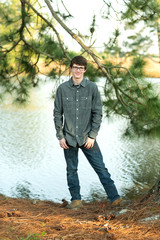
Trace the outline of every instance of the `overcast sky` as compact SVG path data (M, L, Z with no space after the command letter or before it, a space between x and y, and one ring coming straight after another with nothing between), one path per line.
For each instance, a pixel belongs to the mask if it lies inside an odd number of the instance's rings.
M124 40L126 35L131 33L129 31L125 32L121 22L116 22L116 16L115 11L111 10L111 15L108 20L102 18L103 13L104 11L106 15L106 8L103 0L65 0L61 1L60 0L56 1L52 1L53 8L57 7L57 3L58 1L58 6L65 14L66 12L62 4L62 1L70 13L75 18L72 18L66 22L67 26L77 34L78 29L82 35L89 34L89 27L92 23L93 15L96 14L96 21L97 25L96 28L96 32L93 37L93 41L96 41L94 45L98 51L103 50L103 42L108 43L109 38L110 38L117 27L117 23L119 28L119 29L122 34L119 38L119 42L122 43ZM71 38L68 33L66 33L59 25L59 30L62 36L65 43L69 48L71 50L78 51L82 48L76 43L76 41ZM158 53L158 45L157 36L153 37L152 35L152 39L154 39L154 46L150 50L151 53ZM118 9L118 11L123 8L123 4L117 6L117 0L112 0L112 6L114 6L114 9ZM124 1L118 1L119 3Z
M72 29L74 28L74 32L76 32L75 28L81 32L84 35L89 33L89 28L92 22L94 13L96 16L96 21L97 25L96 27L96 31L93 37L93 41L97 41L94 45L97 49L101 50L103 47L103 42L107 42L112 32L115 30L116 26L116 20L114 15L114 17L110 23L106 19L102 19L101 15L103 14L104 8L104 4L103 0L80 0L82 1L74 0L65 0L62 2L64 2L66 6L69 11L74 17L67 22L68 26ZM75 47L75 48L79 48L75 41L71 39L72 38L65 36L67 37L67 41L69 45ZM115 0L112 1L115 2Z

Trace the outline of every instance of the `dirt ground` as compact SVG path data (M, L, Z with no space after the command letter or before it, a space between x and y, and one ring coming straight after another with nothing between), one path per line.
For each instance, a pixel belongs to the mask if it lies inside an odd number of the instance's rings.
M53 240L103 240L107 239L128 240L137 240L141 239L156 240L160 239L160 204L155 202L151 199L144 201L137 200L122 208L113 208L106 201L86 203L84 202L83 208L76 210L70 210L65 207L66 203L64 200L62 204L49 201L45 201L22 199L16 199L0 196L0 240L8 240L12 239L25 240L23 239L32 240L38 239ZM146 217L150 218L154 217L154 219L146 221Z

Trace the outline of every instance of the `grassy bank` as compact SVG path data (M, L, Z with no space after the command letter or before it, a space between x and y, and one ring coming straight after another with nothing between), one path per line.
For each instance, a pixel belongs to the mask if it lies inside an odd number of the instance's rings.
M145 58L146 63L145 70L145 76L151 78L160 78L160 63L159 63L157 58ZM40 69L41 73L46 74L47 74L51 71L53 67L58 70L57 71L61 70L62 73L63 71L63 75L68 75L69 73L68 69L64 66L61 66L53 62L49 66L45 67L45 66L42 60L41 60L38 65ZM122 58L117 61L115 58L114 60L112 56L111 58L108 58L108 62L109 61L113 62L113 65L117 65L119 62L122 67L126 67L128 68L131 64L132 59L130 58L124 59L126 58Z

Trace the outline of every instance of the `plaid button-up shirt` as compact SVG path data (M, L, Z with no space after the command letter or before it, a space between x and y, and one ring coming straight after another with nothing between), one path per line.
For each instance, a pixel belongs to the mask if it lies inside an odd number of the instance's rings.
M82 146L85 142L88 136L95 139L98 133L100 126L102 118L102 107L100 95L96 84L84 78L79 86L75 86L71 77L70 80L63 83L58 87L56 94L54 105L54 120L56 131L56 135L59 140L65 138L68 144L74 147L77 145Z

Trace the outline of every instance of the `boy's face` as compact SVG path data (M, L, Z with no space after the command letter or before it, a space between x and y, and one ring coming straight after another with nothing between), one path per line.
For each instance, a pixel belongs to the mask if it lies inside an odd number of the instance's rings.
M85 67L81 65L73 64L72 68L69 69L71 70L73 79L77 79L78 80L83 79L84 74L86 71Z

